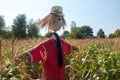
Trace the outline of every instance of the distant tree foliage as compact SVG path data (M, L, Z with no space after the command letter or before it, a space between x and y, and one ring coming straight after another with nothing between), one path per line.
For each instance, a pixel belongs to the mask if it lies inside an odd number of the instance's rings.
M46 32L45 37L50 38L52 35L51 31L50 33L47 33Z
M120 29L117 29L114 33L115 37L120 37Z
M0 16L0 36L2 36L4 28L5 28L5 24L4 17L2 16Z
M103 30L101 29L100 29L97 34L97 37L100 38L105 38L105 35Z
M112 32L110 35L109 33L109 38L115 38L115 36Z
M72 27L76 27L76 22L74 21L72 21L70 25Z
M80 39L85 38L89 38L93 37L93 32L91 27L87 26L83 26L79 27L71 27L71 31L70 36L72 38Z
M33 20L34 19L31 19L28 25L28 37L30 38L35 37L39 37L39 29L36 24Z
M72 27L71 30L70 36L71 38L80 39L84 37L82 29L79 27Z
M64 31L62 35L61 36L62 38L66 38L69 37L69 33L70 35L69 31Z
M15 38L21 39L22 38L26 38L27 37L26 28L27 30L26 17L24 14L19 14L21 15L18 15L14 21L14 32Z
M25 14L20 14L17 16L16 17L13 22L14 28L13 26L14 30L14 34L15 38L21 39L25 38L40 37L39 31L40 31L36 24L36 22L34 22L32 18L29 23L28 21L27 23L27 20L25 19L27 19ZM104 31L101 29L99 29L99 30L96 37L94 37L93 33L93 29L89 26L85 25L86 26L76 26L76 22L74 21L72 21L70 25L71 29L69 33L69 31L64 31L61 36L63 38L68 38L66 37L78 39L90 38L104 38L106 37ZM0 14L0 37L5 38L11 38L12 32L11 27L11 25L9 29L7 28L5 23L4 16L1 16ZM116 31L115 32L108 35L109 38L116 38L120 37L120 29L116 29ZM52 33L47 33L46 32L45 37L49 37L47 38L51 37Z
M93 37L93 31L91 27L89 26L82 26L81 28L83 32L83 34L85 38L89 38Z
M1 33L3 33L2 36L2 37L6 39L10 39L12 34L12 32L10 31L5 30Z

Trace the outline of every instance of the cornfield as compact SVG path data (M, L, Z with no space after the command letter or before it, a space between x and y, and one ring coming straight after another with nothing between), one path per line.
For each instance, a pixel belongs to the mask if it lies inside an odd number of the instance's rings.
M65 69L65 80L120 80L120 38L116 38L114 39L82 39L78 40L74 39L65 39L66 42L70 43L70 44L78 47L79 48L79 52L71 51L71 52L67 57L66 63L67 62ZM43 74L42 69L41 63L34 64L30 64L26 61L19 64L15 63L13 60L14 56L18 54L20 54L28 49L32 48L33 47L37 44L45 40L46 39L37 38L39 39L33 39L15 40L9 40L1 39L0 42L0 69L1 67L0 74L0 79L3 80L27 80L40 79L42 74Z

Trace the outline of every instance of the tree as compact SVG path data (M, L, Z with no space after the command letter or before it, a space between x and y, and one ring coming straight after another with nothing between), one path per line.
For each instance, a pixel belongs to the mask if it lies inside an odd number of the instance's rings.
M5 30L1 33L4 33L2 34L3 38L7 39L11 38L12 32L7 30Z
M88 38L93 37L93 31L91 27L89 26L82 26L81 28L83 32L84 38Z
M50 38L52 36L52 32L48 32L50 33L46 33L45 36L45 37Z
M0 16L0 35L1 37L3 33L3 29L5 28L5 22L3 16Z
M64 31L62 35L60 36L63 38L65 38L69 36L69 31Z
M26 23L26 16L23 14L19 14L21 15L18 15L14 21L14 33L15 37L19 39L24 38L28 37L27 36L26 31L27 26Z
M115 36L112 32L110 35L109 33L109 38L115 38Z
M34 19L31 19L29 24L28 27L28 37L32 38L33 37L39 37L39 29L36 24L33 20Z
M70 37L73 38L75 38L75 33L74 33L76 30L76 25L75 21L72 21L70 25L71 29Z
M72 38L78 38L79 39L84 38L93 37L93 32L91 27L87 26L83 26L79 27L71 27L71 31L70 36Z
M74 21L72 21L70 26L72 27L70 28L75 27L76 27L76 22Z
M97 37L100 38L105 38L105 35L103 30L101 29L100 29L97 34Z
M71 27L70 37L73 38L77 37L76 36L76 33L77 27Z
M115 37L120 37L120 29L117 29L114 33Z
M75 38L80 39L84 38L84 32L81 27L77 27L76 30L75 34Z
M73 38L80 39L84 37L82 28L80 27L72 27L71 30L70 37Z

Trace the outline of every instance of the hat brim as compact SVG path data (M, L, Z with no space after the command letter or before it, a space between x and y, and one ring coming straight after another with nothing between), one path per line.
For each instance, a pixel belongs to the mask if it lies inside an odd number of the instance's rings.
M50 14L56 14L56 15L64 17L64 14L62 13L51 12Z

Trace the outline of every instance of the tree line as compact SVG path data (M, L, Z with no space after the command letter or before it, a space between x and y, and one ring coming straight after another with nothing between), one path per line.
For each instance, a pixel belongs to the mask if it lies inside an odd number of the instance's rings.
M21 39L26 38L39 37L40 36L39 33L39 27L37 27L37 23L32 19L31 18L27 24L27 20L25 19L27 19L25 14L21 14L19 15L14 19L13 24L11 27L11 29L7 29L10 27L6 27L5 21L3 16L0 16L0 36L4 38L11 38L12 33L13 33L15 38Z
M36 22L32 19L29 20L29 22L27 22L27 19L25 14L20 14L17 16L16 17L13 22L13 24L10 30L6 26L4 18L4 16L0 16L0 37L5 38L11 38L12 34L14 34L14 37L18 39L29 38L35 37L37 38L42 36L38 33L40 33L40 30L38 26L37 22ZM104 31L102 30L104 29L99 29L98 33L97 31L97 36L94 36L93 33L93 29L89 26L86 25L82 26L76 26L76 25L75 21L72 21L70 26L71 28L70 32L68 31L64 31L61 35L61 37L66 38L73 38L78 39L93 38L107 38L105 37L113 38L120 37L120 29L115 29L117 30L113 33L109 34L109 36L106 36ZM45 37L51 37L52 34L51 33L47 33L46 32Z

